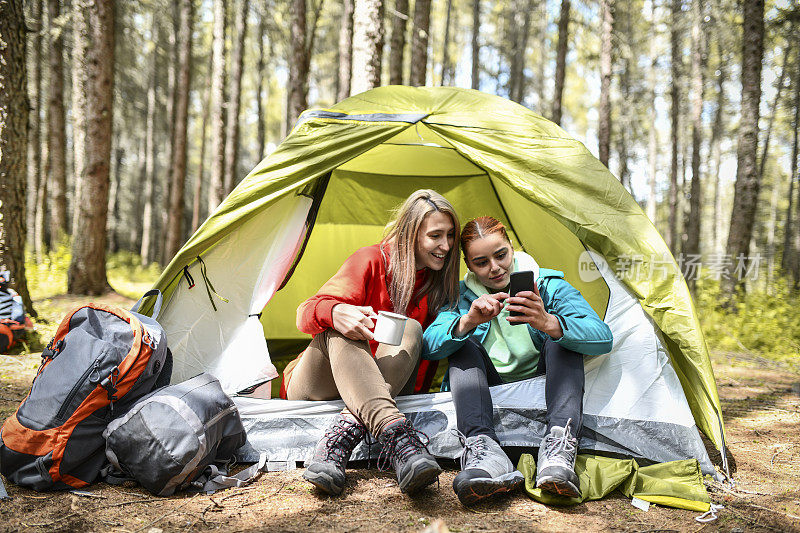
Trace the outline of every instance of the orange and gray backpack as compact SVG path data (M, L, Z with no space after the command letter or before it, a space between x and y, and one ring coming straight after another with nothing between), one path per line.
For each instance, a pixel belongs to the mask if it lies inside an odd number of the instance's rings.
M170 382L171 363L164 331L155 319L161 307L161 294L157 291L150 291L142 298L153 295L157 297L152 318L137 313L142 299L129 311L112 306L91 303L76 308L63 319L54 337L42 354L42 361L29 393L12 416L8 418L0 431L0 470L11 482L37 490L82 488L95 480L106 462L103 432L111 420L124 414L141 398L156 388Z

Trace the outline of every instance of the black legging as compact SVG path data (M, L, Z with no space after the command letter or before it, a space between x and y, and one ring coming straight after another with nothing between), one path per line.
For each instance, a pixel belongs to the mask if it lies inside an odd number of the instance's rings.
M492 401L489 387L504 383L481 343L472 336L455 352L449 357L449 380L457 418L457 427L466 437L483 434L499 442L494 428ZM543 345L537 369L537 375L546 374L545 386L547 433L553 425L563 427L571 419L571 433L579 438L582 428L582 408L585 378L582 355L547 339Z

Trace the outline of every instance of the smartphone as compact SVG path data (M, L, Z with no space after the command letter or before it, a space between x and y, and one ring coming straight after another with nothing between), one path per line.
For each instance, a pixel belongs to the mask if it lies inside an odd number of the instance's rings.
M511 273L510 277L509 296L515 296L518 292L527 291L533 291L535 284L534 271L519 271ZM521 313L513 311L508 316L521 316Z

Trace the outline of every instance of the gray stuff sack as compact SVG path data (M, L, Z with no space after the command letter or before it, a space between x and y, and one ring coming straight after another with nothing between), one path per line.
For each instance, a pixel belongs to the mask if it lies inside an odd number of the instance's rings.
M218 381L213 376L203 373L184 382L159 389L142 399L125 415L111 422L103 434L106 440L106 456L117 472L107 477L119 477L119 473L135 480L156 496L169 496L179 490L189 487L214 463L225 463L233 460L235 452L246 442L246 434L234 403L223 391ZM203 482L216 482L209 489L233 485L224 481L225 476L216 468L217 480L210 479L206 472Z

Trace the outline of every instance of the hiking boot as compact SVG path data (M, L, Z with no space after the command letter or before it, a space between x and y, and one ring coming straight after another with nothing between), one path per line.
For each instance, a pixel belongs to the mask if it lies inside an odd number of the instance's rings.
M570 418L565 427L555 426L551 427L550 432L543 438L538 455L537 468L536 487L552 493L574 498L581 498L579 479L574 470L577 451L577 438L572 437L570 430Z
M307 467L302 477L329 495L339 495L343 491L345 480L345 469L354 448L364 439L367 432L366 427L352 415L343 413L338 415L317 444L312 459L306 463Z
M378 464L379 468L385 469L390 461L396 472L398 483L402 492L410 493L422 488L438 480L438 476L442 471L435 459L427 450L427 435L413 428L412 424L405 418L391 423L385 428L378 438L382 448Z
M454 479L453 488L460 501L468 506L493 495L508 492L517 488L523 483L524 477L514 466L500 446L495 440L486 435L478 435L466 437L459 433L459 438L464 448L461 457L461 471Z

